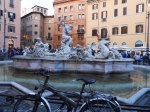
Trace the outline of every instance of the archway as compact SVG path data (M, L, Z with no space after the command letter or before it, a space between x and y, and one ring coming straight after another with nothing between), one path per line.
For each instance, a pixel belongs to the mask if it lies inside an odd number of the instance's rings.
M142 47L143 46L143 42L139 40L135 42L135 47Z

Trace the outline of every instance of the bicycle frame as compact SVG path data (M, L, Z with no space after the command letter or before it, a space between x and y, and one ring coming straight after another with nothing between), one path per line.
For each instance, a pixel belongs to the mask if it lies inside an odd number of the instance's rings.
M78 98L77 97L77 102L76 102L70 98L69 97L68 98L66 94L65 96L65 93L61 91L60 91L49 84L48 83L49 75L46 75L46 79L45 79L43 87L38 93L41 97L43 93L46 89L47 90L50 91L56 95L56 96L60 97L61 100L65 102L64 103L74 107L74 112L76 112L77 108L79 105L79 103L83 96L82 97L83 90L84 92L85 85L88 85L85 83L84 82L80 91L80 94L77 94Z

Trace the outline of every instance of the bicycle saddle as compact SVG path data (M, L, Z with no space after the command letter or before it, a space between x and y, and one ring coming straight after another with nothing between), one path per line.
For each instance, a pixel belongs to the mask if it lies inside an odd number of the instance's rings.
M96 80L93 78L81 78L77 79L77 81L81 81L80 80L84 82L86 83L84 84L91 84L95 83Z

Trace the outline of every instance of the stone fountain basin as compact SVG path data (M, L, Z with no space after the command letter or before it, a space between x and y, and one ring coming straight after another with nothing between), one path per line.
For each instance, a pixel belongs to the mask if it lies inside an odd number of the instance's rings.
M126 58L120 59L102 59L104 60L98 59L86 58L85 60L81 60L81 61L73 59L68 59L65 57L49 56L42 58L35 58L19 55L21 56L17 55L19 56L15 56L12 58L13 62L13 67L16 69L21 70L25 70L31 71L41 69L46 69L51 70L54 72L68 72L85 73L99 73L103 74L112 73L121 73L130 72L134 70L133 65L133 59Z

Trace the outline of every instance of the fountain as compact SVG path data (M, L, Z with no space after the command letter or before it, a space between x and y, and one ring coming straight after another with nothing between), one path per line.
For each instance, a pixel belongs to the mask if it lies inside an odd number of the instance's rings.
M37 38L37 42L35 43L33 51L29 51L29 49L28 48L24 49L24 55L22 56L15 56L11 59L13 59L13 67L20 70L29 70L46 69L51 70L54 72L71 72L75 71L81 73L92 73L97 74L102 73L100 74L115 73L120 73L129 72L133 70L133 59L126 59L122 58L121 54L115 49L110 49L109 46L110 41L106 39L102 38L100 42L99 43L98 47L100 50L100 52L96 53L94 57L92 54L91 46L87 43L85 51L78 43L75 47L72 47L72 39L69 35L73 27L73 26L69 24L70 25L65 24L65 20L63 18L60 22L60 23L63 27L62 34L63 39L61 43L61 47L57 49L55 53L53 53L49 52L47 43L45 44L42 42L40 38Z

